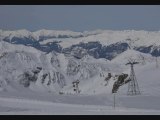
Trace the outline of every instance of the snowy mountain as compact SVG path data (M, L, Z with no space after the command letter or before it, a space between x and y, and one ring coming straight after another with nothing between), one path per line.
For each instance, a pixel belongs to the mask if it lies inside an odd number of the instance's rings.
M93 31L75 32L67 30L65 31L47 30L43 29L34 32L30 32L26 30L9 31L5 31L1 30L0 33L0 37L1 41L5 41L14 44L22 44L26 46L31 46L39 50L47 53L53 51L53 50L60 53L70 53L74 51L76 50L74 49L84 49L87 53L95 58L105 58L109 60L111 60L119 54L127 50L128 49L133 49L141 52L150 54L154 56L160 56L160 44L159 39L160 35L160 31L151 32L147 31L143 31L127 30L122 31L100 30Z
M159 50L160 46L160 32L136 31L132 30L122 31L100 30L79 32L75 32L67 30L66 31L48 30L43 29L38 31L32 32L25 30L8 31L0 30L0 114L70 114L150 114L160 114L160 87L159 89L160 68L159 64L160 60L160 54ZM127 96L128 84L130 80L130 66L125 64L130 61L135 61L139 63L134 66L134 68L137 80L139 84L141 95L133 96ZM116 108L113 108L113 102L114 94L115 96ZM75 82L79 81L77 93L75 87Z
M103 114L160 114L160 87L159 89L160 82L160 68L159 64L160 60L160 40L159 42L160 32L136 31L133 30L123 31L97 30L93 31L75 32L67 30L65 31L47 30L43 29L38 31L32 32L25 30L8 31L0 30L0 114L27 114L25 113L34 114ZM134 66L136 77L139 84L141 95L133 96L127 96L128 84L130 80L130 66L125 64L131 61L135 61L139 63ZM116 91L116 109L112 109L114 96ZM78 92L76 92L74 83L79 81L78 88Z
M95 94L108 93L112 93L114 84L118 81L118 76L122 76L126 73L129 78L130 70L129 66L124 65L131 59L135 59L134 60L140 63L139 66L144 66L155 62L156 58L154 56L160 56L159 47L160 43L158 40L160 37L160 32L135 31L131 30L127 31L121 31L99 30L94 31L74 32L68 30L64 31L48 30L43 29L35 32L30 32L26 30L9 31L5 31L1 30L0 35L1 40L0 43L0 70L1 90L17 89L19 87L15 87L15 83L20 86L35 91L41 91L59 93L68 93L66 94L74 93L72 83L73 81L80 80L79 86L81 90L81 94ZM111 72L111 77L107 76Z
M27 46L19 45L15 45L2 41L0 43L1 48L0 69L1 82L2 81L7 85L3 85L5 86L10 85L8 86L13 87L12 85L13 81L23 86L31 89L37 91L48 91L57 92L57 93L66 86L71 85L73 81L79 79L80 81L84 81L90 79L91 79L98 75L103 71L106 71L112 69L113 65L106 65L111 63L110 62L105 60L98 60L88 55L87 55L82 59L76 59L75 57L55 52L45 53L37 50L37 49ZM117 71L119 70L114 70Z

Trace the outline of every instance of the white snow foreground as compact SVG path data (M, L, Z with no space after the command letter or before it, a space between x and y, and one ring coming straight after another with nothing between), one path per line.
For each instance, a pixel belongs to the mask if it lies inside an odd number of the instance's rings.
M135 66L135 71L140 88L141 92L141 95L133 96L126 96L127 90L127 85L121 86L116 95L116 106L114 110L113 105L113 94L109 93L110 92L104 94L96 93L92 95L82 94L73 94L69 95L65 94L61 95L53 93L40 92L36 92L26 88L26 89L19 88L19 91L0 91L0 114L6 115L17 114L28 115L32 114L57 115L160 115L160 90L159 86L160 82L159 80L160 76L160 68L156 68L156 64L154 62L144 66L138 65L140 66ZM96 84L92 89L95 88ZM98 81L97 84L98 86ZM98 90L101 91L103 90Z
M45 101L33 100L26 99L10 98L0 97L0 114L3 115L27 115L37 114L44 115L119 115L139 115L143 114L150 115L156 115L160 114L160 110L144 109L131 108L123 107L116 107L115 109L111 106L90 105L81 105L58 103L54 103L49 101Z

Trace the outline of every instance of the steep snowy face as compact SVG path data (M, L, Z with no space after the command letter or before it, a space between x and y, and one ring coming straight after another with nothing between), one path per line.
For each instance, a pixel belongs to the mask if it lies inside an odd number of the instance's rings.
M87 81L88 79L92 79L97 76L103 71L106 72L113 67L111 66L113 65L105 65L105 63L110 61L102 60L98 60L88 55L84 56L82 59L78 59L73 56L65 54L61 54L54 51L53 51L49 53L45 53L31 47L19 45L15 45L11 44L1 41L1 47L0 68L1 84L2 88L5 86L11 86L14 90L15 84L14 86L15 83L30 89L37 91L48 91L57 92L57 93L65 87L71 85L73 81L77 80L77 79L81 81ZM71 87L70 90L72 89Z
M84 80L91 78L95 76L99 73L99 69L97 68L95 64L91 63L93 64L89 63L83 62L77 62L77 61L72 59L72 61L70 58L67 68L67 75L69 76L73 76L75 79Z
M54 83L58 84L56 86L60 88L64 86L65 84L65 78L63 74L55 68L49 67L51 66L50 62L48 62L47 56L42 53L38 54L40 55L33 54L35 53L16 51L18 52L9 52L4 56L1 58L0 63L1 68L0 69L0 73L2 77L3 80L8 81L9 81L8 83L10 86L10 81L18 82L16 83L24 86L25 87L30 87L30 85L40 86L41 84L41 87L39 87L40 90L46 88L44 87L48 88L52 86L55 90L58 90L54 88L53 83Z
M138 51L127 49L129 50L127 50L124 52L120 54L111 61L113 63L117 63L123 65L124 65L128 62L131 61L135 60L133 61L139 62L140 65L143 65L148 64L154 61L155 61L156 58L150 55L151 54L142 53Z

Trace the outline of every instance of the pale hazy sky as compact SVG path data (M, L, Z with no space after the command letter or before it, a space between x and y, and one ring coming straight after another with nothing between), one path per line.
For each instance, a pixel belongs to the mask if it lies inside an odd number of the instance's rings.
M160 30L160 5L13 5L0 5L0 29L7 29L11 30L20 29L25 29L33 31L40 29L45 29L68 30L81 31L88 30L104 29L119 30L125 30L129 29L142 30Z

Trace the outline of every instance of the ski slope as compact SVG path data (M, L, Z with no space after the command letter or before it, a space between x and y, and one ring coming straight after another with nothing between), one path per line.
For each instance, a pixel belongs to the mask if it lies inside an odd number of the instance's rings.
M160 67L156 69L156 65L154 62L144 66L135 66L135 72L141 91L141 95L133 96L127 96L127 84L122 86L118 91L115 96L116 106L114 110L113 105L113 94L106 91L112 89L109 87L99 87L100 83L99 79L95 79L92 84L91 81L83 85L82 85L80 89L85 90L80 94L68 93L60 95L59 94L42 92L36 91L38 92L25 88L21 88L15 84L14 91L9 90L7 91L1 91L0 98L0 114L12 115L13 114L29 115L33 114L56 115L160 115L160 87L159 89L160 82L159 80L160 76ZM91 91L95 88L99 88L99 93L91 93L87 95L86 93L90 93L86 86L90 83L92 87L93 87ZM103 90L103 95L102 93Z
M31 100L27 99L12 98L0 97L0 114L3 115L30 115L34 114L38 115L143 115L159 115L160 113L160 109L157 110L140 108L129 108L120 106L116 106L116 108L113 108L113 106L109 106L103 105L104 106L98 105L90 105L72 104L58 103L54 103L50 101ZM132 99L127 99L130 100Z

